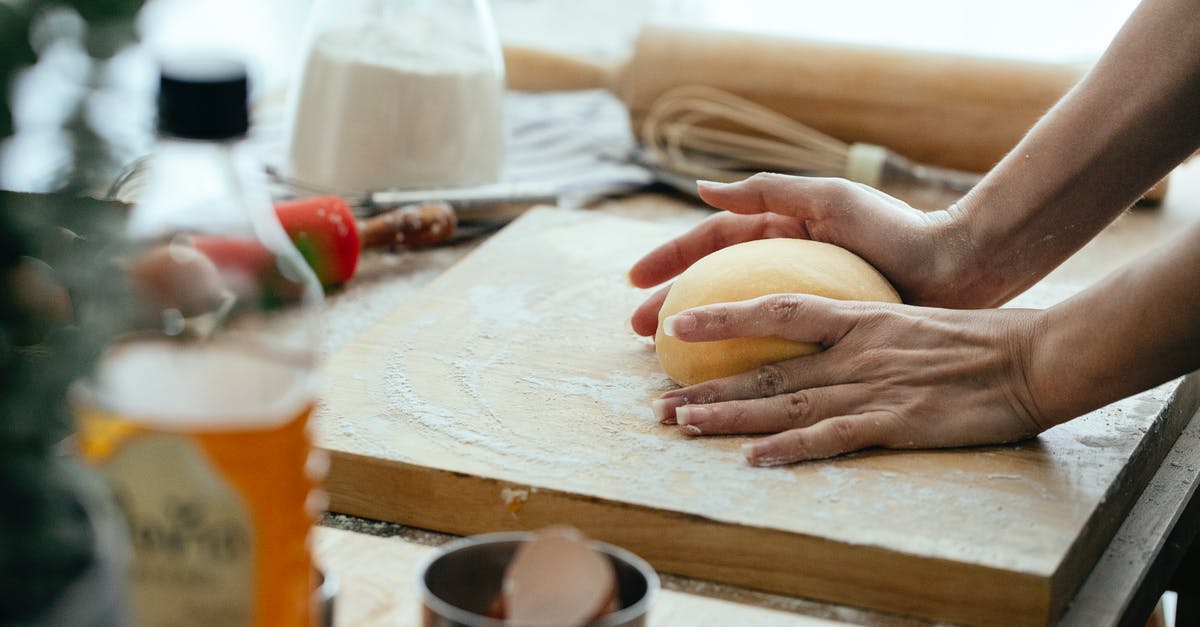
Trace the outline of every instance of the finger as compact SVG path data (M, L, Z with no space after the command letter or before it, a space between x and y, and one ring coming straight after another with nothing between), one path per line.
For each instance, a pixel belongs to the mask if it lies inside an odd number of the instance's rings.
M676 424L678 408L688 405L696 406L730 401L769 398L801 390L818 388L852 382L858 382L843 356L831 351L825 351L765 365L748 372L713 380L666 392L652 403L652 410L659 421L665 424Z
M764 238L785 237L808 237L803 225L794 220L771 215L745 216L726 213L718 213L706 219L688 232L656 248L635 263L628 272L629 281L636 287L651 287L674 277L701 258L713 252L735 244Z
M707 182L697 182L700 198L714 207L739 214L771 213L800 218L820 220L833 215L843 214L853 207L868 202L878 202L879 198L865 186L841 178L794 176L770 173L759 173L738 182L726 184Z
M659 313L663 303L669 291L670 285L657 291L637 308L631 318L631 324L636 334L643 336L650 336L655 334L657 330Z
M723 435L782 432L807 427L827 418L859 413L870 399L867 386L860 383L800 390L767 398L731 401L702 405L687 405L676 409L677 422L688 435Z
M744 301L712 304L686 310L664 319L664 334L689 342L710 341L746 337L776 337L797 341L818 343L827 346L835 344L854 327L858 319L867 313L869 304L838 300L804 294L775 294Z
M805 428L791 430L747 443L743 448L747 461L753 466L766 466L781 465L802 461L828 458L882 444L885 440L885 425L889 416L883 412L868 412L863 414L830 418Z

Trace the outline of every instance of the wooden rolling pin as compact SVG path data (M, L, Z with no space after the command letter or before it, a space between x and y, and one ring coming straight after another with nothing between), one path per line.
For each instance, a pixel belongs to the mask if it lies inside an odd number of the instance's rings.
M1034 122L1082 76L1086 66L1009 60L825 42L750 33L648 26L639 33L630 59L608 66L512 46L505 50L509 88L540 91L595 87L609 89L627 105L636 129L655 98L675 86L695 84L717 87L777 111L793 119L846 142L865 142L884 146L919 162L976 172L986 171L1021 138Z
M629 59L608 65L514 45L505 46L508 87L532 92L605 87L628 106L634 130L639 127L653 101L668 89L693 83L719 88L769 108L845 142L862 142L883 146L917 162L972 172L986 172L1023 137L1030 127L1083 76L1089 65L1014 60L826 42L753 33L656 26L642 28ZM1160 183L1156 192L1160 199L1166 185Z
M915 161L972 172L986 172L1011 149L1039 118L1082 77L1088 65L1002 59L808 40L744 32L677 28L652 24L643 28L628 59L607 64L510 44L504 50L509 89L539 91L599 88L609 89L627 105L636 130L654 99L675 86L689 84L709 85L736 94L844 141L879 144Z

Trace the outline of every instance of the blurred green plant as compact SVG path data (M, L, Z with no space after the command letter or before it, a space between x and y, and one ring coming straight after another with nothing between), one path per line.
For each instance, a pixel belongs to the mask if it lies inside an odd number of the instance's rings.
M122 327L123 282L111 261L120 243L121 207L85 195L104 186L119 168L114 149L94 125L99 124L89 112L89 101L107 85L105 70L112 57L134 41L136 16L142 4L140 0L53 1L0 0L0 143L17 133L12 107L19 75L47 60L46 50L63 45L81 53L83 71L63 73L79 84L57 104L66 112L61 124L69 155L43 193L0 192L0 509L0 624L45 624L49 609L96 563L99 548L93 521L99 486L63 449L72 424L66 399L69 385L89 369L112 335ZM105 621L85 614L73 614L78 621L99 625Z

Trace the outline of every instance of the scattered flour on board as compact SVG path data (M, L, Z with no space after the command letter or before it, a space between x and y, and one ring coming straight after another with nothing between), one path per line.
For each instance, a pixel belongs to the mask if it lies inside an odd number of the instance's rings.
M440 447L452 455L476 454L481 451L494 454L494 459L510 470L524 467L524 462L534 462L550 468L574 465L574 457L567 452L554 450L530 452L527 447L496 431L495 421L478 416L469 416L426 399L411 382L406 369L408 349L401 347L396 349L383 376L388 414L377 419L409 422L426 437L427 441ZM477 449L474 454L469 449Z
M329 356L344 348L409 300L418 290L475 247L475 241L455 246L421 251L402 251L398 252L366 251L362 254L354 280L328 297L320 317L320 331L317 348L321 355Z
M460 356L453 358L433 354L433 358L445 364L451 368L455 379L468 396L479 404L480 409L493 418L497 418L484 396L482 390L482 378L492 365L506 362L508 357L508 350L501 349L484 358L480 358L468 356Z
M528 308L527 297L534 287L530 285L515 285L501 286L482 284L467 288L466 294L471 307L472 320L482 327L497 330L514 330L538 321L538 317Z
M449 453L484 460L488 466L537 478L539 483L558 479L556 486L590 491L592 485L618 486L620 494L611 495L652 506L691 510L700 504L736 512L749 512L769 506L771 492L746 488L768 474L795 484L795 477L786 469L757 469L748 467L737 449L720 452L706 448L703 442L681 436L677 430L649 421L650 411L646 400L663 380L618 373L608 378L572 377L556 382L547 377L522 377L518 383L539 392L539 396L580 395L596 402L596 409L583 415L556 414L549 410L540 429L573 430L566 447L563 439L528 437L506 430L515 423L528 423L528 419L510 420L479 389L471 390L472 376L455 377L455 384L478 410L471 412L456 411L418 391L407 368L409 347L396 347L383 376L388 415L376 419L408 422L430 442ZM460 357L442 362L469 370L471 362ZM486 417L495 412L496 420Z
M561 377L554 380L536 376L523 376L517 381L553 391L557 394L572 396L582 396L591 400L601 407L604 414L611 416L636 416L643 415L649 419L653 418L646 392L647 389L654 389L647 383L647 378L633 375L612 374L603 379L585 376Z

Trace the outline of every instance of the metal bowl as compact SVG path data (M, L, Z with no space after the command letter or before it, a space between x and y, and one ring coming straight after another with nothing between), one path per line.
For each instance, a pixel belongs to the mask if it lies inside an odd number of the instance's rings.
M418 572L417 584L422 596L423 610L422 624L426 627L504 627L508 623L486 616L487 612L500 593L504 572L520 544L533 538L533 532L503 532L468 537L449 542L422 565ZM644 560L626 550L605 543L593 541L590 546L608 557L614 567L617 578L619 609L590 624L594 627L628 627L645 625L648 611L659 588L658 575Z

